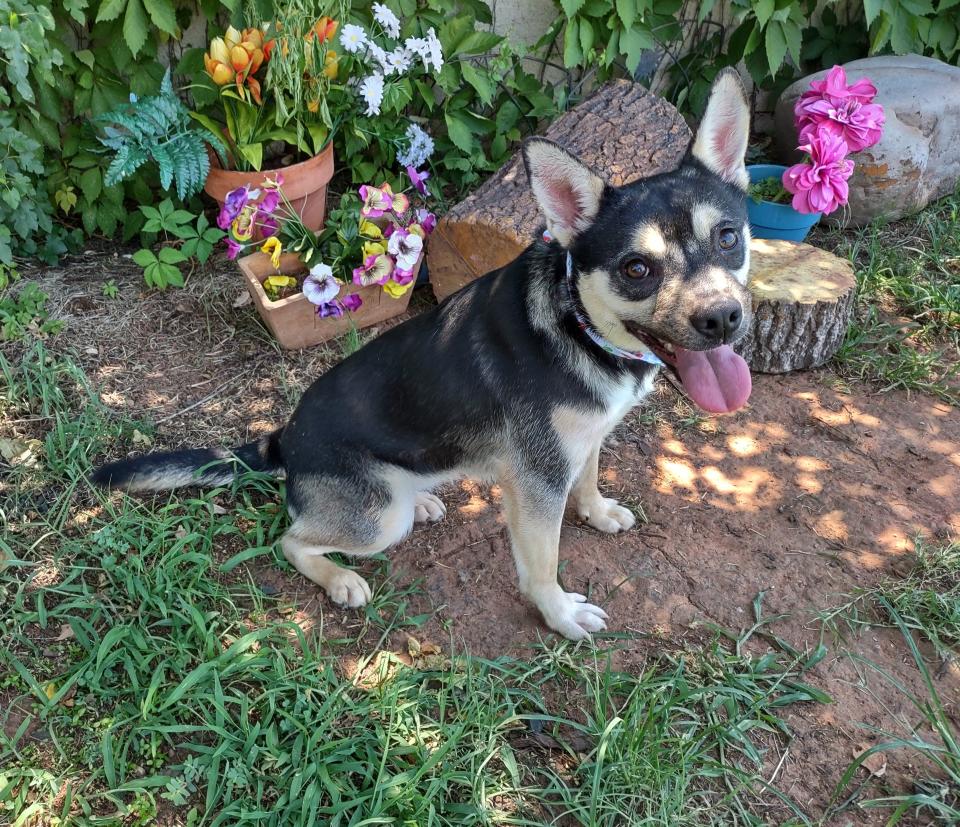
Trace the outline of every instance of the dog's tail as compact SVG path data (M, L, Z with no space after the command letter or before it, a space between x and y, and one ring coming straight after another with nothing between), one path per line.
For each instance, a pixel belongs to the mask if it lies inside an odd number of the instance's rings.
M245 444L231 451L214 448L191 449L171 452L157 452L105 464L96 470L91 477L92 483L104 487L123 488L129 491L158 491L191 486L213 486L227 484L238 474L247 470L277 474L284 467L279 442L282 427L261 440Z

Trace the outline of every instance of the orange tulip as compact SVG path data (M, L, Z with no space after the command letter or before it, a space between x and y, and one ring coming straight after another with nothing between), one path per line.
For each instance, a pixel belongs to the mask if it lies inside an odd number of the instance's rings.
M235 72L231 65L230 51L223 38L217 37L211 41L209 52L205 53L204 58L205 70L217 85L223 86L233 81Z
M317 20L311 30L307 35L306 39L311 40L315 37L322 43L332 39L335 36L339 23L326 15Z

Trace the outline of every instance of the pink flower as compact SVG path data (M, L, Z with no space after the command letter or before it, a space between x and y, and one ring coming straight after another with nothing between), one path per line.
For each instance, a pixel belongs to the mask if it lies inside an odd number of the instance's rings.
M830 99L836 101L847 99L853 99L863 104L867 104L872 102L877 93L876 87L866 77L849 86L847 85L845 71L842 66L834 65L823 80L810 82L810 91L803 94L800 100L808 99Z
M795 120L801 143L809 142L814 132L821 129L843 138L851 152L856 152L874 145L880 140L884 123L883 107L872 103L877 91L874 85L867 79L862 79L847 87L845 71L841 66L834 66L823 81L811 81L810 90L801 95L795 106Z
M846 204L849 192L848 181L854 169L853 162L845 158L848 151L847 143L839 136L825 132L812 135L808 143L798 148L809 154L810 160L787 169L782 178L783 187L793 194L792 205L797 211L807 213L829 213Z
M883 108L876 104L863 104L849 97L836 105L828 101L822 100L810 103L806 109L808 120L799 133L800 143L808 143L816 132L825 132L843 139L851 152L857 152L875 145L882 136L884 121Z

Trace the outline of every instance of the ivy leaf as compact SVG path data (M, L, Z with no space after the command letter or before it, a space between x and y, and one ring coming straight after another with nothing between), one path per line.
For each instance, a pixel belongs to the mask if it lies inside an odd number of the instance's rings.
M80 187L85 197L91 202L95 202L101 193L102 187L102 176L99 167L92 167L84 172L80 177L79 182Z
M491 105L494 94L494 88L488 77L469 62L462 62L460 66L464 79L476 90L482 102L487 105Z
M620 49L626 56L626 66L631 76L635 73L642 57L643 52L651 48L655 45L652 37L648 31L635 28L622 33L620 39Z
M178 27L174 9L169 0L143 0L144 4L152 22L160 29L165 32L172 35L176 35L178 31Z
M158 260L152 251L144 248L142 248L134 253L132 257L134 262L142 268L145 268L151 264L155 263Z
M781 25L787 44L788 50L795 62L799 65L801 59L801 55L803 34L802 30L797 24L792 21L787 21Z
M445 117L449 137L456 147L465 153L471 153L473 149L474 141L470 127L457 112L446 112Z
M759 0L754 7L754 13L758 23L762 26L766 26L776 9L776 5L775 0Z
M782 65L787 52L787 42L782 28L782 24L774 20L767 26L765 34L765 42L766 54L771 76L775 76Z
M129 0L124 18L123 31L124 39L132 55L136 57L146 42L148 31L148 20L141 0Z
M110 21L116 19L124 9L126 5L126 0L102 0L96 19L96 22Z
M586 0L561 0L561 5L565 14L566 14L567 18L574 18L583 6Z
M580 47L579 28L579 20L573 19L567 22L564 32L563 43L564 43L563 54L564 65L569 68L581 64L583 59L583 54Z
M615 6L619 17L623 25L623 28L628 30L632 27L636 17L637 7L636 0L616 0Z

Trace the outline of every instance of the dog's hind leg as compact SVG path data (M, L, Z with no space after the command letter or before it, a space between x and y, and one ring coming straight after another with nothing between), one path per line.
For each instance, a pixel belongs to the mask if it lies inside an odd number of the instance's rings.
M615 499L603 497L597 488L598 469L601 444L599 442L586 461L570 493L570 500L579 517L595 529L609 533L617 533L631 528L635 523L635 517L629 510L619 504Z
M572 640L585 639L591 633L605 628L606 613L598 607L586 602L586 596L562 590L557 580L560 529L565 505L565 492L546 492L543 486L534 481L523 482L513 479L500 481L521 592L531 599L540 611L549 627Z
M281 539L281 546L285 557L300 573L324 589L333 603L350 607L359 607L368 603L372 597L372 591L366 580L354 571L339 566L324 555L341 550L332 547L307 544L289 533Z
M298 571L326 591L332 602L343 606L358 607L370 602L372 591L365 579L355 572L337 565L325 555L339 553L350 556L367 556L381 552L403 539L412 529L415 514L416 492L408 485L398 483L390 484L381 479L356 476L351 478L318 478L293 480L296 501L290 508L294 521L280 542L284 556Z

